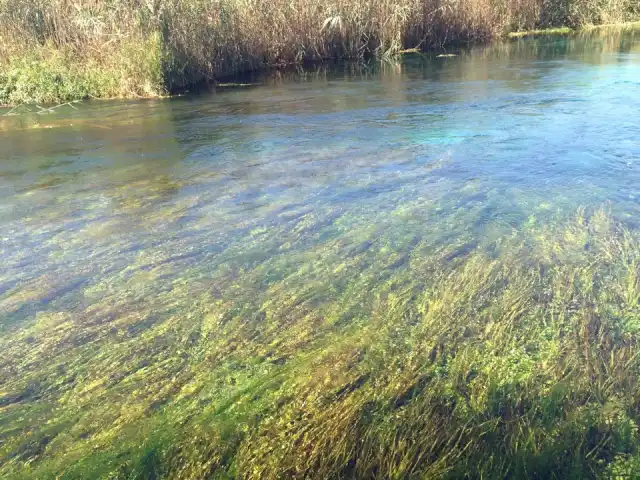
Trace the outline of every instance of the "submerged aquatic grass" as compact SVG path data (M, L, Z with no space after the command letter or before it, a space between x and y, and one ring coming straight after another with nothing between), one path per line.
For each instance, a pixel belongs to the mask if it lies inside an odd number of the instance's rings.
M635 35L605 37L596 32L588 37L523 40L431 62L384 64L379 72L321 74L314 79L170 101L79 104L46 114L4 116L1 171L0 370L0 478L408 478L510 477L584 478L637 476L639 271L637 110L633 102L638 47Z
M299 214L292 229L258 229L242 252L231 249L216 278L204 279L193 264L184 281L162 286L164 271L185 265L161 263L97 284L84 294L92 300L82 312L39 313L31 324L6 327L2 338L1 475L22 478L271 478L315 476L324 478L487 477L593 478L607 472L637 474L640 304L640 236L603 210L577 212L574 216L551 215L543 208L514 232L498 226L502 234L480 243L464 230L474 212L463 209L398 234L398 229L360 224L336 211ZM385 225L437 217L437 210L420 202L398 206ZM301 241L311 228L324 240L312 248L287 252L286 245ZM1 305L5 312L32 298L23 289L20 300L9 295ZM282 255L265 257L259 253L281 243ZM428 235L415 235L429 226L441 226ZM144 293L155 284L153 297Z

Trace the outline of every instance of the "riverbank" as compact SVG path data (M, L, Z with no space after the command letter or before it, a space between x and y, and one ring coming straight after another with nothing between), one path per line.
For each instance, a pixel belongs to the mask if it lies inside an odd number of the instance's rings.
M640 17L640 6L634 1L599 2L595 0L572 0L568 2L531 0L517 2L478 0L465 2L428 0L391 2L384 0L349 2L345 4L331 0L311 5L304 1L222 0L218 2L157 0L146 2L117 1L104 4L84 0L73 4L59 0L44 3L33 0L0 2L0 103L8 105L27 103L55 103L90 97L154 97L187 90L195 85L211 82L243 72L267 67L339 59L356 59L375 56L389 56L406 49L426 50L487 41L515 32L555 27L579 28L586 25L626 22Z
M569 27L560 27L540 29L528 30L509 32L506 36L506 38L512 39L550 35L566 35L577 34L577 33L610 28L625 29L631 29L640 28L640 22L629 21L631 22L617 23L610 23L598 25L586 25L577 29Z

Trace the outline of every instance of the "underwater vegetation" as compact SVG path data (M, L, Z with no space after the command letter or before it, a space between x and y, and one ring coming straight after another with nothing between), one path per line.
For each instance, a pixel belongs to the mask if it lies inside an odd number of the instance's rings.
M36 313L29 322L4 325L0 341L0 475L5 478L567 478L619 477L640 474L638 423L640 419L640 234L603 207L564 214L541 205L538 213L517 222L497 223L479 238L470 226L480 207L453 208L417 199L393 208L375 223L365 222L333 205L320 212L283 210L284 223L249 230L241 242L218 252L220 266L212 271L189 259L189 252L151 255L141 251L136 265L98 281L69 309ZM2 295L0 310L7 316L59 293L52 277ZM160 180L151 189L161 194L167 190Z
M371 69L343 66L337 74L324 69L293 80L273 78L268 85L168 101L76 103L54 108L22 106L0 121L0 312L0 479L551 478L632 478L640 476L639 432L640 234L638 194L640 147L637 131L638 36L633 31L612 35L595 31L570 37L522 39L424 63L417 56Z

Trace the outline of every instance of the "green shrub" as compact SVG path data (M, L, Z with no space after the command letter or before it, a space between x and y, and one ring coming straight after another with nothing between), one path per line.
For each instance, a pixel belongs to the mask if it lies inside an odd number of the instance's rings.
M165 86L165 59L159 34L155 34L144 39L119 44L117 50L103 54L101 58L78 58L69 47L58 48L51 44L35 48L22 54L15 54L7 59L0 75L0 104L45 103L59 103L91 97L159 96L167 93Z

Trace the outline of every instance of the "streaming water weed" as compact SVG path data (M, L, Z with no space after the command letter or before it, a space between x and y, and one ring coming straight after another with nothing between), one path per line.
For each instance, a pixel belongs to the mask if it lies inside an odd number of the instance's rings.
M27 478L179 478L226 477L271 478L320 476L324 478L499 477L592 478L608 469L617 472L634 468L637 444L640 307L640 239L604 210L578 212L573 218L528 224L516 235L507 235L488 243L468 247L463 235L457 243L443 244L434 239L392 235L363 226L335 236L303 253L257 259L253 266L220 282L217 293L201 292L189 281L155 293L175 297L175 303L146 297L145 286L162 280L162 267L123 280L123 287L97 286L101 298L80 314L52 313L39 315L34 323L2 336L2 474ZM285 233L270 230L255 233L256 248ZM138 308L119 309L123 295L131 296ZM154 310L154 302L166 306L165 316Z
M632 31L523 39L444 58L412 57L375 66L341 66L245 89L160 101L74 103L44 112L26 106L3 117L0 172L0 478L143 478L621 478L638 475L638 337L640 330L638 175L637 34Z

